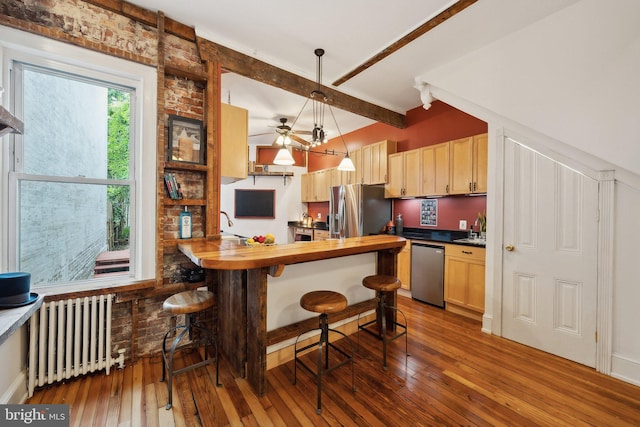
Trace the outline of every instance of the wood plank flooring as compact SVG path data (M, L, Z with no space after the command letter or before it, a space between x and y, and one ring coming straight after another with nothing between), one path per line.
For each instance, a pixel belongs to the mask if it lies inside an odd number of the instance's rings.
M70 404L71 426L215 426L220 425L275 426L425 426L458 425L481 426L640 426L640 388L597 373L591 369L501 338L482 333L478 323L401 296L398 304L407 316L409 325L409 358L405 364L404 339L395 340L390 346L387 372L381 369L381 343L369 334L361 333L356 363L356 392L351 392L351 376L348 364L327 375L323 380L322 414L316 414L316 381L302 369L298 369L297 384L292 386L293 361L267 372L267 394L262 397L255 396L245 380L231 376L224 360L220 367L222 387L215 387L215 365L210 365L174 377L174 407L168 411L164 408L167 401L166 383L159 382L161 371L160 357L146 358L135 365L113 371L111 375L95 374L36 391L28 403L57 403ZM196 352L184 356L179 362L188 364L199 357Z

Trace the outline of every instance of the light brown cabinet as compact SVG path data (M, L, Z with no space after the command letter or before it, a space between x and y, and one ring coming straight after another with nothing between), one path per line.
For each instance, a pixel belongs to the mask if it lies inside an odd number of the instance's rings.
M363 182L363 178L362 174L363 170L362 163L362 148L358 148L358 149L350 151L349 155L355 167L355 171L349 172L350 179L349 184L359 184Z
M315 197L315 191L313 187L314 185L314 179L313 181L314 175L311 173L306 173L301 175L301 202L314 202L313 198Z
M329 188L331 184L331 169L325 169L301 175L301 202L320 202L329 201Z
M361 184L386 184L388 179L388 156L396 152L397 146L396 141L385 140L372 144L366 145L360 148L361 173L356 172L357 176L361 176Z
M329 232L328 230L324 230L314 229L313 232L313 240L325 240L329 239Z
M350 184L351 182L350 178L351 172L345 171L341 171L336 168L331 168L333 169L329 169L330 177L330 184L329 182L330 187Z
M450 169L449 190L449 194L466 194L471 193L472 188L473 150L473 137L468 137L455 140L449 142Z
M474 141L473 144L473 193L487 193L487 181L488 159L488 133L473 136Z
M449 177L450 173L449 150L449 142L428 146L420 149L421 171L421 180L420 193L422 196L445 195L449 193Z
M485 290L485 248L448 244L445 247L445 298L447 310L473 318L480 321L484 312Z
M413 197L420 196L421 170L421 161L419 148L413 150L392 154L388 156L388 181L385 187L385 197L389 198L400 197Z
M410 291L411 287L411 241L407 240L406 244L401 251L397 256L397 276L401 283L401 288L405 290Z
M248 177L248 111L242 108L222 103L221 106L221 155L220 167L221 173L221 182L225 185Z
M481 193L486 192L487 184L487 169L488 137L487 133L471 137L463 138L449 142L450 170L449 194L458 194Z

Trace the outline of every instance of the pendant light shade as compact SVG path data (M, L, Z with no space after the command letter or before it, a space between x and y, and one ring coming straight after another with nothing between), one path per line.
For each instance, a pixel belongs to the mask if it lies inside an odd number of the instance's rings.
M291 165L295 164L295 161L291 154L286 147L283 146L281 149L279 149L273 163L277 165Z
M342 171L346 171L351 172L356 170L355 166L353 162L347 153L337 168L337 170Z

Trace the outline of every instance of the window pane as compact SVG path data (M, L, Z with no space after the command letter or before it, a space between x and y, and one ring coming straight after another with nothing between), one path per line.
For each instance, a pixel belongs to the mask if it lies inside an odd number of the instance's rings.
M72 76L53 74L48 70L24 66L23 77L23 112L25 127L23 150L23 172L30 174L76 177L128 179L129 174L129 150L130 94L125 91L108 89L101 83L78 79Z
M19 270L31 273L32 285L43 284L53 284L94 278L94 273L129 274L128 260L129 238L129 186L122 186L31 181L21 180L19 186L20 198L19 213ZM123 251L113 255L119 255L111 267L96 265L96 261L104 252Z

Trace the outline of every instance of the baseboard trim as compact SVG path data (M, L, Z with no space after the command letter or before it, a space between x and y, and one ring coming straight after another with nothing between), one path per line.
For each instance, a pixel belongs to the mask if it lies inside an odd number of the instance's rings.
M640 361L634 360L617 353L613 353L611 360L611 376L621 380L635 385L640 387Z
M26 370L22 370L14 380L9 387L5 392L0 398L0 404L21 404L27 401L27 390L26 386L27 382L27 374Z

